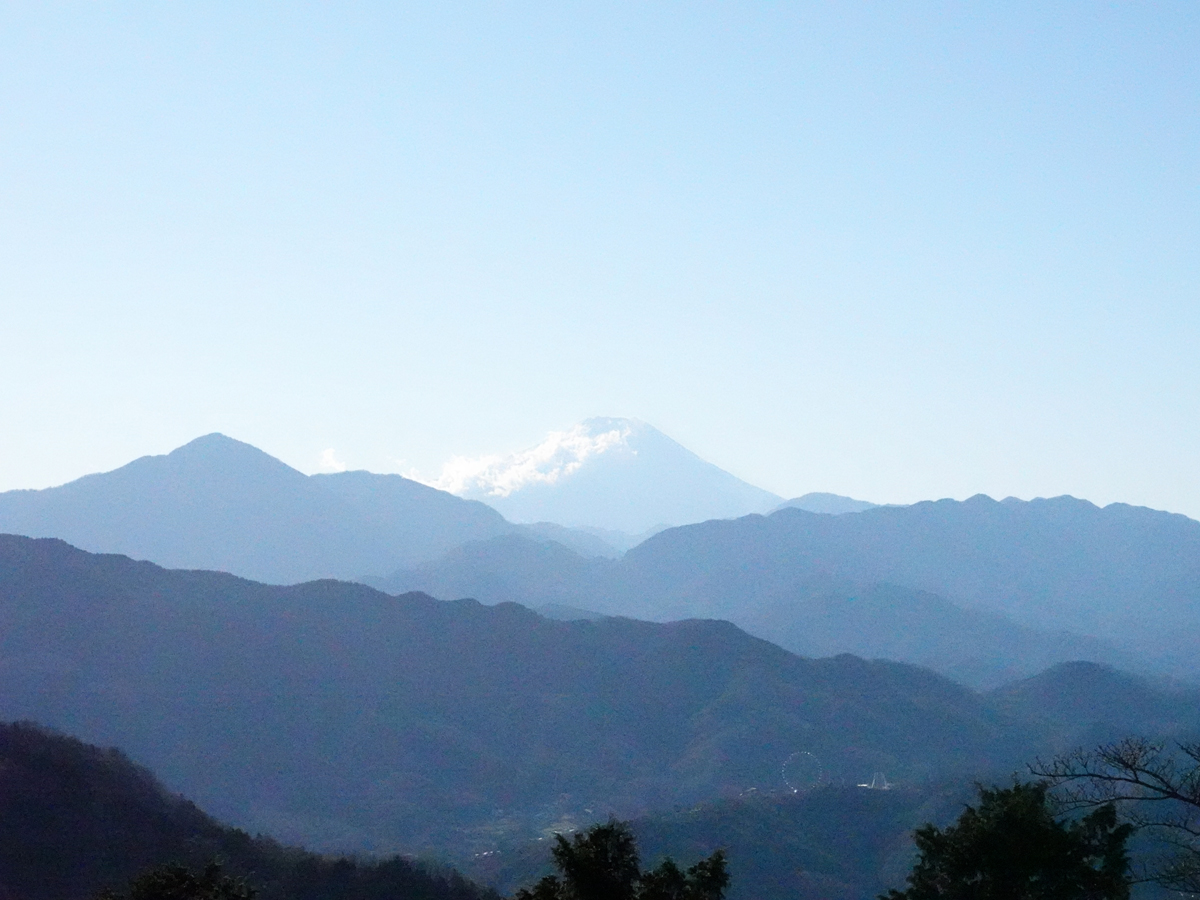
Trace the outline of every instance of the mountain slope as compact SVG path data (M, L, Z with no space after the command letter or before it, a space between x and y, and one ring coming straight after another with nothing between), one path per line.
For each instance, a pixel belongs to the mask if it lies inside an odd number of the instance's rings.
M850 657L804 660L720 622L550 621L514 604L443 603L421 595L392 597L359 585L329 581L275 588L217 573L169 571L122 557L89 555L59 542L6 536L0 547L0 717L40 720L91 741L121 746L206 807L239 824L326 847L421 848L494 840L495 829L536 833L568 809L607 808L623 814L747 790L779 788L781 762L799 749L817 754L830 777L860 782L880 770L896 781L1013 764L1038 746L1036 736L996 716L972 693L923 669Z
M777 506L782 498L751 485L705 461L648 424L637 420L617 418L592 418L565 432L552 433L541 445L502 459L457 460L447 467L438 485L457 494L490 504L514 522L553 522L568 526L600 528L636 535L657 527L763 512Z
M1200 678L1200 521L1178 515L1115 503L1102 509L1075 498L998 502L982 496L961 502L946 500L903 507L880 507L849 515L823 515L787 508L768 516L702 523L661 532L628 552L620 561L619 576L594 598L578 597L574 604L606 612L632 611L650 617L700 614L734 618L817 577L843 580L859 585L888 584L940 596L968 610L1004 616L1026 628L1091 636L1189 678ZM784 608L775 625L785 628L790 616ZM776 631L764 632L761 622L757 632L776 640ZM1085 658L1110 661L1090 653Z
M800 655L821 656L850 653L869 658L886 658L925 666L973 687L990 687L1038 672L1058 662L1079 659L1129 663L1111 645L1095 639L1025 627L999 614L964 607L930 592L884 583L862 583L791 565L787 559L765 562L737 551L736 540L716 541L697 553L714 555L719 565L705 567L702 560L681 553L662 560L651 547L635 551L622 560L584 559L561 547L538 544L516 535L468 544L439 559L372 581L379 588L395 592L417 590L446 598L469 597L488 603L515 601L534 608L564 606L662 621L697 616L726 619L746 630ZM710 523L724 532L741 529L740 523Z
M1096 636L1133 651L1186 662L1200 644L1200 523L1182 516L1115 503L1102 509L1074 498L997 502L981 496L962 502L945 500L904 507L881 507L846 516L825 516L787 508L765 518L749 517L733 522L712 522L663 532L630 551L622 561L629 584L639 596L653 596L666 604L690 597L688 585L744 571L770 573L775 582L815 573L867 583L885 582L937 594L963 606L1004 615L1027 626L1050 631L1065 630Z
M173 567L216 569L275 583L289 583L320 577L352 578L386 571L438 555L462 543L513 531L513 527L488 506L464 500L399 476L354 472L308 477L253 447L218 434L199 438L165 456L143 457L115 471L87 476L60 487L34 491L11 491L0 494L0 530L37 537L57 537L93 551L118 552Z
M996 710L1026 721L1043 723L1055 737L1055 749L1062 752L1081 747L1096 746L1134 734L1188 741L1200 738L1200 689L1190 685L1147 679L1103 665L1080 661L1057 665L1032 677L997 688L987 695L988 702Z
M31 725L0 723L0 896L36 900L90 900L104 888L118 889L147 868L178 863L198 870L219 858L226 874L245 878L263 900L368 900L401 896L415 900L480 900L497 897L452 874L433 873L418 865L399 858L372 863L325 859L220 825L188 801L168 793L146 769L136 766L117 750L105 750Z

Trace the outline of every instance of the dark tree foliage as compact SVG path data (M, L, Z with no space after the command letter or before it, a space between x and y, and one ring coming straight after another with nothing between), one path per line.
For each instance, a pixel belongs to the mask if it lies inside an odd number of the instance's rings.
M129 885L125 893L108 896L133 900L248 900L251 885L258 900L498 900L498 896L447 870L439 870L399 857L376 861L327 858L220 825L191 803L167 793L148 771L135 765L117 751L100 749L27 723L0 724L0 897L24 900L69 900L96 896L100 891ZM222 861L220 870L209 866L214 859Z
M1047 785L1039 783L1019 783L1008 789L979 789L980 801L977 807L967 807L956 823L943 830L929 824L914 832L919 856L904 891L892 890L880 900L1128 900L1130 894L1126 844L1133 826L1118 823L1113 805L1103 805L1078 821L1060 822L1055 817L1047 798Z
M100 900L253 900L256 892L242 881L222 874L220 866L211 862L199 875L182 865L168 864L151 870L134 879L125 893L118 893L108 890L101 893Z
M622 900L634 897L640 875L639 858L633 835L627 825L613 821L596 826L584 833L575 835L572 842L557 834L553 857L574 900Z
M719 850L686 870L681 870L673 860L667 858L657 868L642 872L633 834L626 823L610 820L568 840L557 834L553 855L560 874L544 877L531 888L518 891L514 900L722 900L729 880L724 853Z
M729 880L722 851L717 852L683 871L669 858L663 861L659 867L642 875L638 897L642 900L721 900Z

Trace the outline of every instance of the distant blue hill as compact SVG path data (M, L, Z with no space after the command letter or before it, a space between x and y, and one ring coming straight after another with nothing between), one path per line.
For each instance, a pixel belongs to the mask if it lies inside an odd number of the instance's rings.
M165 455L142 457L112 472L90 475L56 488L0 492L0 531L36 537L57 537L90 551L120 553L172 567L220 570L273 583L291 583L322 577L352 578L433 557L463 543L512 532L515 528L491 507L454 496L400 476L355 472L307 476L254 447L219 434L210 434Z
M867 583L796 571L784 565L738 567L717 577L696 575L701 563L672 565L671 574L656 570L658 561L639 553L639 561L585 558L557 544L539 543L517 534L457 547L444 557L368 582L391 592L420 590L442 598L472 597L487 603L518 602L536 609L627 615L661 621L698 616L730 619L751 633L805 656L824 656L847 652L870 658L885 658L923 665L973 687L988 687L1032 674L1058 662L1080 659L1136 664L1107 642L1064 632L1050 633L1023 626L1005 616L964 607L935 594L891 584Z
M859 512L875 508L879 505L836 494L819 492L811 492L802 496L786 501L770 511L775 512L781 509L790 508L801 509L810 512L837 515Z
M1200 522L1181 515L1121 504L1102 507L1072 497L997 501L982 495L963 501L946 500L876 508L849 515L823 515L792 509L726 522L709 522L662 532L630 551L622 561L625 586L611 596L638 600L673 616L683 606L737 621L768 600L776 605L779 626L787 622L788 597L803 596L794 588L824 577L860 585L885 584L942 597L963 609L999 616L1036 631L1088 636L1115 646L1130 658L1153 663L1190 678L1200 676Z
M661 620L692 616L721 617L798 653L821 654L844 651L916 662L979 687L1033 673L1054 663L1078 659L1140 667L1200 680L1200 522L1178 515L1118 504L1102 508L1075 498L998 502L982 496L962 502L947 500L830 516L787 507L771 515L701 523L659 532L616 561L590 559L508 537L456 549L441 560L410 567L376 583L390 590L425 590L439 596L549 604Z

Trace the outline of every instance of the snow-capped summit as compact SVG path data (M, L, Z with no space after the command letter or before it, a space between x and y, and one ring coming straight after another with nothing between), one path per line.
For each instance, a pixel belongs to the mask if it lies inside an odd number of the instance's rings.
M485 501L514 522L548 521L575 527L607 529L637 534L654 528L767 511L781 503L780 497L747 483L705 461L648 424L635 419L593 417L565 431L552 432L539 445L510 455L451 459L434 485L463 497Z

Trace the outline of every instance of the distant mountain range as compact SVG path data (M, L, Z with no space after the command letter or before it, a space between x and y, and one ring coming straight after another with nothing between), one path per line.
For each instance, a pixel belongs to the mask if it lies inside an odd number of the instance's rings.
M790 807L784 760L812 754L828 792L805 800L807 812L862 809L883 817L835 847L815 831L767 842L774 849L753 863L779 889L743 896L855 897L891 878L907 846L897 837L934 802L941 783L1010 772L1035 756L1138 733L1179 740L1200 737L1200 689L1119 669L1200 678L1200 521L1118 503L1103 508L1075 499L936 501L899 508L818 493L782 502L702 463L655 495L653 470L678 447L648 426L595 419L575 437L604 446L564 462L562 479L531 480L532 520L587 506L611 485L617 511L645 490L649 508L687 510L756 497L771 514L711 519L644 535L544 521L516 525L488 506L400 477L357 472L307 477L250 446L219 435L54 489L0 493L0 530L60 537L190 570L178 572L116 554L93 555L59 541L0 534L0 719L30 719L127 752L226 820L324 849L456 853L459 860L609 814L639 815L650 846L689 856L703 820L750 854L777 825L808 813ZM192 807L167 803L148 780L144 807L166 834L195 826L192 849L233 847L277 878L263 897L288 895L298 859L219 828ZM370 883L396 893L395 875L433 898L449 884L400 867ZM854 792L879 771L906 793L879 802ZM43 739L0 725L0 794L14 770L3 741ZM361 900L374 867L326 873ZM337 575L374 584L324 580L280 587L202 569L211 567L282 584ZM782 859L794 852L811 854L803 873ZM701 500L669 507L692 484ZM60 762L76 752L47 737ZM656 812L670 808L694 810L686 820ZM0 897L9 883L0 847ZM847 846L869 861L856 870ZM461 898L478 893L456 881Z
M220 570L270 583L294 583L321 577L349 579L384 575L401 567L431 560L465 543L516 533L538 541L555 541L587 557L615 557L675 520L687 522L769 508L780 500L703 462L649 426L629 420L592 420L575 430L574 458L559 458L553 473L504 498L481 489L477 478L469 492L489 501L469 500L405 477L357 471L307 476L254 447L217 433L201 437L165 455L142 457L114 471L89 475L56 488L0 492L0 532L60 538L89 551L122 553L170 567ZM810 495L790 503L828 505L827 495ZM506 510L525 524L508 522L494 507ZM574 513L595 500L594 514Z
M1011 768L1079 724L1030 723L1018 704L995 709L988 699L916 666L846 657L802 659L722 622L694 620L661 625L613 617L590 621L551 621L513 603L487 607L471 601L441 602L415 593L394 598L361 585L324 581L290 587L268 587L220 573L173 571L111 555L90 555L58 541L0 536L0 719L33 719L99 744L120 746L208 809L243 826L326 848L393 849L486 846L502 834L535 834L566 813L581 817L597 809L627 814L744 791L782 791L781 764L801 750L818 756L825 777L857 784L881 770L898 783Z
M112 472L90 475L56 488L0 492L0 531L36 537L57 537L90 551L120 553L171 567L219 570L272 583L294 583L321 577L356 578L439 556L464 542L519 532L540 540L553 539L586 554L617 554L617 550L595 535L551 525L515 527L486 504L465 500L397 475L382 475L359 471L307 476L250 445L213 433L162 456L142 457Z
M782 503L769 494L740 493L779 508L772 515L713 520L661 531L641 542L625 533L543 522L517 526L489 507L398 476L355 472L306 476L255 448L220 435L208 435L174 451L52 489L0 493L0 531L65 539L91 551L122 553L172 567L220 570L270 583L294 583L321 577L361 580L396 594L419 589L441 598L467 597L662 621L700 615L725 619L799 654L851 653L914 662L980 688L995 685L1063 660L1087 659L1200 679L1200 525L1185 517L1115 504L1102 510L1076 499L995 502L985 497L883 508L836 495L812 494ZM708 503L732 477L700 462L653 429L625 420L592 420L578 439L603 446L559 482L526 486L555 491L625 483L639 486L616 500L633 505L642 491L653 509L655 480L685 494L685 486L709 484ZM686 476L653 478L654 467L677 463Z
M1034 672L1054 662L1081 659L1141 666L1200 680L1200 523L1182 516L1118 504L1102 508L1073 498L997 502L982 496L961 502L945 500L904 507L880 507L848 515L816 514L789 507L770 515L704 523L662 531L615 561L581 558L560 548L532 545L512 535L455 549L440 560L404 570L376 584L387 590L423 590L438 596L553 604L662 621L692 615L723 618L796 652L815 655L844 651L916 662L975 685L986 686Z
M861 583L817 573L749 565L712 580L679 566L677 583L652 575L659 561L643 555L639 562L583 558L562 546L534 542L515 534L459 547L441 559L396 573L390 579L367 579L390 593L416 589L445 598L472 597L486 603L519 602L557 616L627 615L661 621L694 615L729 619L746 630L803 656L826 656L849 652L868 658L887 658L925 666L973 687L986 688L1029 675L1059 662L1082 659L1133 664L1106 642L1067 633L1048 633L1025 627L1001 615L968 608L931 593L891 584Z
M436 485L463 497L487 502L514 522L553 522L568 526L597 528L637 535L663 527L769 511L784 499L747 483L705 461L644 421L621 418L592 418L564 432L553 432L538 446L504 457L458 458L448 463Z

